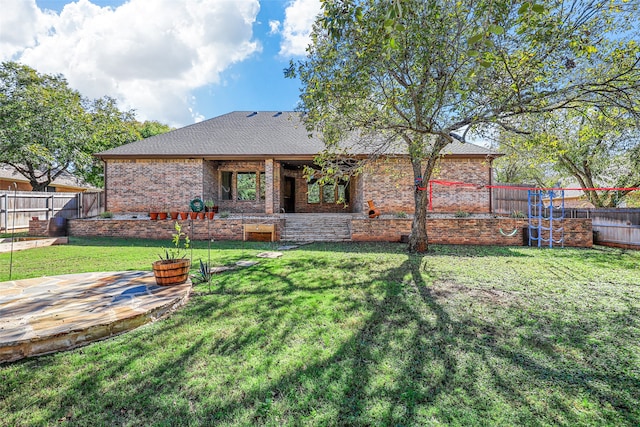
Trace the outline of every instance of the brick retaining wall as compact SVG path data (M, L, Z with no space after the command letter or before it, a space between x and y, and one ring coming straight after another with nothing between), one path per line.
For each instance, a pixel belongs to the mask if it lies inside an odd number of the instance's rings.
M457 218L429 218L427 222L427 231L430 244L457 244L480 245L518 246L523 245L523 231L527 224L526 220L501 219ZM400 241L402 235L410 234L412 219L352 219L352 241ZM592 224L590 219L565 219L563 223L564 229L565 246L578 247L589 247L593 246L592 235ZM516 227L518 232L513 236L505 236L499 232L501 228L505 234L509 234Z
M156 221L146 220L85 220L77 219L69 221L69 235L87 237L110 237L156 239L171 239L175 232L173 220L160 220ZM279 240L281 227L280 220L272 218L259 219L255 218L245 218L244 220L238 219L215 219L211 221L210 228L211 237L217 240L242 240L243 236L242 224L276 224L276 240ZM209 235L207 220L179 221L183 226L183 231L195 240L207 240ZM193 235L190 227L193 223Z
M430 218L426 224L430 243L435 244L454 244L519 246L523 245L523 231L527 225L527 220L483 218ZM77 219L68 221L69 236L98 237L145 238L152 239L170 239L174 231L174 222L170 220L157 221L145 220L85 220ZM382 219L352 218L351 225L351 241L400 241L402 236L410 234L412 219ZM280 218L266 217L264 218L226 219L215 219L210 223L211 236L217 240L242 240L242 224L276 224L276 240L279 240L283 224ZM565 246L576 247L591 247L593 243L592 224L590 219L565 219L563 223L564 229ZM207 220L193 220L193 240L204 240L208 239ZM30 221L30 235L45 235L47 221ZM182 221L185 232L191 235L190 221ZM510 233L516 227L518 232L513 236L503 236L500 229L506 234Z

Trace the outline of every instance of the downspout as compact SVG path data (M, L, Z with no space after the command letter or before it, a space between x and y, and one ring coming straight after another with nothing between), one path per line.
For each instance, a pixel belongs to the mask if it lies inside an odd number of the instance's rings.
M492 165L493 159L490 160L489 173L489 213L493 213L492 199L493 187L493 180L492 182L493 170Z
M490 161L489 159L489 213L493 213L493 160L495 159L491 159Z
M107 182L107 169L108 165L106 161L102 159L103 164L104 176L104 210L108 212L107 205L108 207L107 187L108 189Z

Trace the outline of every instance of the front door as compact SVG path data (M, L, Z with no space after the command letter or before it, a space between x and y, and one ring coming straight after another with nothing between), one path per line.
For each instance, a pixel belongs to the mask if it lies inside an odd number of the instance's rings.
M291 213L295 212L295 178L291 177L285 177L284 184L284 197L283 206L286 213Z

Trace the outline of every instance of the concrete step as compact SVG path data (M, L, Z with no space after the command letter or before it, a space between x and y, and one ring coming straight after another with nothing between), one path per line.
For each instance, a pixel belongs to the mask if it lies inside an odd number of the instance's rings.
M320 215L306 216L302 214L298 216L287 217L284 224L284 228L281 234L281 240L292 241L349 241L351 238L351 229L350 231L351 218L332 215L324 216Z

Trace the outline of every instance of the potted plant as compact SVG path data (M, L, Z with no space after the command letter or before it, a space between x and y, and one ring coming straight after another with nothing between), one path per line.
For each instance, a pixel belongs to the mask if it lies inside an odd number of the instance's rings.
M153 262L153 268L154 274L157 284L162 286L171 285L176 285L184 283L187 281L191 264L191 260L185 257L186 253L186 249L188 249L190 244L190 240L186 233L182 232L182 227L179 222L175 222L174 227L176 231L173 235L172 241L175 248L165 250L164 256L160 254L160 260Z
M215 201L210 199L205 201L205 211L208 212L212 212L217 213L218 211L218 206L215 205Z
M151 220L156 220L158 219L158 215L159 213L157 208L153 207L152 207L149 213L149 216Z

